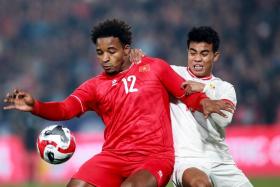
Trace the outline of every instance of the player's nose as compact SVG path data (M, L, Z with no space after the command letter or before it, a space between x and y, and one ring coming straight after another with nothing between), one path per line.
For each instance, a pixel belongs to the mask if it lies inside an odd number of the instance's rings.
M195 55L194 59L197 63L198 62L202 61L202 57L199 55Z
M104 53L102 57L102 62L106 63L107 62L110 60L110 55L108 53Z

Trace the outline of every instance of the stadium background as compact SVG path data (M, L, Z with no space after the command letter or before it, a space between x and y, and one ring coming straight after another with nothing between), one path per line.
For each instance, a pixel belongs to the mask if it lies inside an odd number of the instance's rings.
M229 143L239 164L245 169L256 186L263 186L267 187L280 186L280 161L275 158L280 152L280 103L280 5L279 0L228 0L174 0L170 1L156 0L79 0L56 1L52 0L0 0L0 87L2 99L10 89L15 87L29 91L37 98L45 101L54 100L61 100L86 79L99 73L101 70L95 58L95 50L90 40L90 32L93 25L108 18L118 18L124 20L132 26L133 36L133 47L140 48L149 55L163 58L171 64L186 65L186 43L187 33L192 26L209 25L215 28L220 34L222 55L220 61L215 64L214 74L234 84L238 98L238 106L233 122L229 128ZM0 110L0 145L1 153L0 186L20 186L24 184L36 186L50 186L50 181L63 184L65 179L64 172L70 170L62 166L48 166L39 160L35 148L35 140L38 133L44 126L53 123L38 118L26 113ZM93 147L84 147L87 152L94 152L99 150L102 137L103 124L94 113L89 113L79 118L62 123L77 133L77 137L88 137L82 141L91 142L85 146L94 144ZM23 174L16 174L15 168ZM263 172L253 173L259 169ZM54 176L49 178L49 172ZM98 137L92 140L91 136Z

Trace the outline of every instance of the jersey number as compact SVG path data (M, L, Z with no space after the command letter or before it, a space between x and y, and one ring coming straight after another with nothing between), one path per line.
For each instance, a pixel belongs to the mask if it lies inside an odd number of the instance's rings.
M123 78L122 80L124 84L126 94L130 92L137 92L138 90L139 89L135 88L134 87L136 81L136 77L133 75L129 76L127 78ZM130 83L130 86L127 85Z

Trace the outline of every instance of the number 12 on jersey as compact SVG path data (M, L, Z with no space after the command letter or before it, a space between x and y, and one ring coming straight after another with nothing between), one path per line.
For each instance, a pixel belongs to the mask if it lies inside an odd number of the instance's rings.
M132 75L128 76L127 78L123 78L122 81L123 82L126 94L128 94L130 92L136 92L139 90L136 88L134 88L136 80L136 76Z

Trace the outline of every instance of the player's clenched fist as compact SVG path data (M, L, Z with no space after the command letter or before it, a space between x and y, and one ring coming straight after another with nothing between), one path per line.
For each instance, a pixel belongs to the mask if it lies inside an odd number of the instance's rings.
M7 110L15 109L23 111L30 112L34 109L33 108L35 101L34 99L29 93L15 89L11 92L7 93L6 97L4 100L5 104L6 103L8 104L2 109Z

